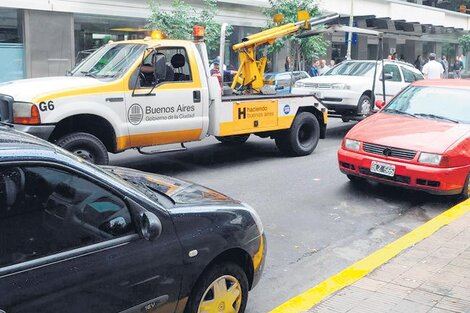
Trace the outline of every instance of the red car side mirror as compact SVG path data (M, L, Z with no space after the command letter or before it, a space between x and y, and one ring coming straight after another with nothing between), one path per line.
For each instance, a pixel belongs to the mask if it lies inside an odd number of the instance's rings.
M375 105L380 111L383 107L384 107L386 103L382 100L376 100Z

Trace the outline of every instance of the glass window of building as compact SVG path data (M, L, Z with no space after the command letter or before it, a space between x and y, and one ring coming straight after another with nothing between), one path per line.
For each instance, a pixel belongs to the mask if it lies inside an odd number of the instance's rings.
M76 63L77 64L97 49L110 41L118 41L142 38L146 37L147 31L144 29L147 22L145 18L138 18L118 17L80 14L74 14L75 49Z
M2 82L24 78L24 50L22 30L23 20L23 11L21 10L4 8L0 8L0 16L2 17L0 20L0 67L3 71L0 71L0 82Z

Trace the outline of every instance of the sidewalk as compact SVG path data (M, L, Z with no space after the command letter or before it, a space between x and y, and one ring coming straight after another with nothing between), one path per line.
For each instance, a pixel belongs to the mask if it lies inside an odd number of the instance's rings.
M470 211L409 249L404 251L396 257L361 279L354 284L333 294L306 312L311 313L337 313L341 312L356 313L394 312L407 313L421 312L438 313L470 312Z

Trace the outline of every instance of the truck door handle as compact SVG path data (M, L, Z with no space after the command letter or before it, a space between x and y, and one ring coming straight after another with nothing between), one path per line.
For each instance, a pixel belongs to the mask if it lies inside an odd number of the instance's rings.
M201 91L197 90L193 91L193 102L196 103L200 103L201 101Z

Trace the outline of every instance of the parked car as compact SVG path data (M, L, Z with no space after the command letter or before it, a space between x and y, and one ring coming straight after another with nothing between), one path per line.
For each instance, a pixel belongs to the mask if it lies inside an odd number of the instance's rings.
M219 312L221 308L227 308L224 312L244 312L249 290L257 284L263 269L266 249L263 227L257 213L249 206L205 187L173 178L115 167L97 167L70 153L35 137L17 132L10 127L0 126L0 312L186 312Z
M323 103L333 115L335 114L341 117L345 121L369 114L373 108L372 101L372 90L374 75L376 61L363 60L359 61L344 61L331 69L322 76L313 77L297 81L292 91L293 94L315 94ZM415 81L425 79L420 71L415 69L413 65L403 62L387 60L384 64L386 79L386 98L389 100L405 87ZM381 78L382 68L382 63L378 61L375 92L377 98L383 97L383 91Z
M291 89L298 80L305 79L310 77L308 73L304 71L293 71L291 72L278 72L266 73L264 77L265 84L274 86L277 94L287 94L291 93Z
M470 160L470 113L468 101L470 94L470 82L462 80L427 80L413 83L384 107L383 101L378 101L377 106L383 108L376 114L364 120L355 126L348 132L338 153L339 169L353 182L363 181L363 178L413 189L418 189L434 194L454 195L459 193L465 198L469 198Z

